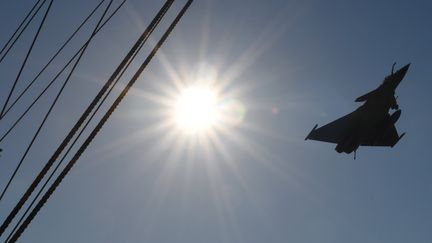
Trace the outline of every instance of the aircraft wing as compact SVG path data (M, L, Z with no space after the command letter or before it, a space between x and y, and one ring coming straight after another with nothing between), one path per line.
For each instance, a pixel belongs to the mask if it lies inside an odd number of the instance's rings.
M393 125L389 128L388 128L382 137L378 139L372 141L372 140L368 141L364 141L359 145L366 146L386 146L393 147L405 134L404 132L400 137L394 125Z
M377 89L374 90L366 94L359 97L354 101L356 102L363 102L376 95L377 95L378 92Z
M316 130L317 125L315 126L306 138L306 140L308 139L326 142L333 143L338 143L345 138L346 134L351 126L355 118L354 119L353 113L351 113L338 119L317 129Z

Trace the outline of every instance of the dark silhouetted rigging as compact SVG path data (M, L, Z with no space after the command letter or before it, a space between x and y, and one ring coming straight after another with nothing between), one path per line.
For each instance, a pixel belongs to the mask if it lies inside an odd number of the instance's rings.
M95 137L117 107L140 76L180 20L191 4L194 0L188 0L146 58L121 92L87 137L82 143L69 162L65 165L60 173L49 186L50 180L55 174L64 160L89 124L95 116L99 109L139 52L174 1L175 0L167 0L161 9L116 69L72 128L55 151L12 210L5 219L0 227L0 237L5 231L9 225L30 198L33 192L43 180L60 155L63 153L63 156L36 195L21 217L19 221L12 230L6 240L6 242L16 242L17 240L62 181ZM78 61L89 42L88 40L84 45L70 60L66 66L78 55ZM95 28L91 38L95 35L103 25L102 17ZM16 102L15 100L7 109L6 104L3 110L7 112ZM43 195L42 193L47 185L48 188ZM57 54L49 61L53 60ZM7 133L2 139L9 133L9 129ZM75 138L71 144L70 143L75 136ZM50 110L55 103L54 101ZM38 195L42 195L40 199ZM68 147L65 153L63 152ZM66 81L62 87L66 84Z

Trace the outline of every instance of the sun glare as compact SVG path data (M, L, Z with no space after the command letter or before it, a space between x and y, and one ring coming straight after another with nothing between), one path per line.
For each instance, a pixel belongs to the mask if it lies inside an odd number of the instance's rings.
M183 90L177 99L175 106L175 120L178 127L183 131L189 133L194 133L209 129L216 125L219 119L220 113L217 94L215 91L207 87L191 87Z

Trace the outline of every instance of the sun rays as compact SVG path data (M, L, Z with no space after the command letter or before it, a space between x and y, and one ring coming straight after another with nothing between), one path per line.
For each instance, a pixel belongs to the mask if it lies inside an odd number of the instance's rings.
M156 57L154 65L143 79L142 86L133 90L133 101L141 104L130 110L133 114L133 119L141 121L142 125L129 135L125 135L124 143L117 146L133 146L142 156L142 160L134 166L135 176L140 177L150 165L158 164L158 169L152 192L146 196L156 208L160 207L174 195L181 194L181 203L187 205L192 203L194 193L202 193L211 198L209 208L217 211L219 224L229 229L237 228L237 224L234 210L243 199L258 204L259 200L252 185L254 180L247 172L247 164L254 164L279 176L284 173L276 164L275 156L265 144L266 138L280 134L271 127L262 126L258 117L265 116L274 117L282 111L271 102L263 102L257 95L262 86L271 84L273 78L267 75L265 80L258 75L254 76L247 74L265 51L275 43L280 35L271 26L245 45L240 53L233 52L238 40L226 38L215 40L210 36L208 23L204 20L201 41L192 46L185 42L181 32L176 33L176 41L162 48ZM210 43L221 43L213 46L210 53Z

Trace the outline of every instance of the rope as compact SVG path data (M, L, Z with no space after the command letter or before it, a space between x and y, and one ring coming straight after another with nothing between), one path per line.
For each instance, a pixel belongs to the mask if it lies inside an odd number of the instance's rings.
M30 19L25 25L18 35L6 51L0 59L0 63L2 62L12 48L15 44L17 40L21 37L22 34L28 26L33 20L36 15L40 10L43 5L45 4L46 0L44 0L42 3L32 15ZM13 37L18 30L20 28L27 17L26 15L26 17L17 29L10 39L5 45L0 52L1 53L2 53L10 42ZM39 0L38 3L36 3L34 7L41 1ZM32 8L32 10L28 13L30 14L34 8Z
M72 34L63 44L58 50L51 58L48 62L35 77L17 97L8 108L6 108L4 112L2 117L6 117L5 116L11 109L21 98L33 84L46 69L52 62L75 36L79 31L88 21L102 4L106 0L101 0L99 3L93 10L82 22L78 27ZM81 51L82 47L78 52Z
M35 43L40 33L45 22L47 16L54 0L51 0L47 8L40 24L31 44L23 62L16 77L12 87L8 95L5 103L0 113L0 120L3 116L3 113L6 107L13 92L25 66L30 55L33 49Z
M178 14L167 30L156 45L135 74L124 89L111 106L107 112L103 117L72 158L38 203L21 225L16 232L11 238L10 242L16 242L21 235L37 214L73 166L100 130L130 89L139 77L164 42L175 27L181 18L187 10L193 1L194 0L188 0L182 9Z
M24 153L14 171L8 182L2 192L0 196L0 201L1 201L10 185L23 162L39 134L45 123L52 111L63 91L66 85L70 80L71 77L82 57L84 53L88 46L88 44L87 44L78 57L75 62L63 84L57 94L55 98L43 119L32 139L30 143L27 147ZM114 0L110 0L110 1L101 17L96 26L92 34L89 39L90 41L94 36L94 34L97 29L101 23L111 5L113 1Z
M156 23L158 18L164 13L164 8L168 9L174 1L172 0L167 0L166 2L160 11L140 37L120 64L102 88L84 112L80 118L62 142L42 169L29 187L19 201L15 206L8 216L0 227L0 237L7 227L19 211L51 167L61 153L86 119L90 113L99 101L102 96L108 89L117 75L118 75L131 57L136 51L142 41L147 39L152 26Z
M3 135L0 139L0 142L2 142L16 126L31 109L43 95L49 88L72 62L79 54L82 50L89 42L89 39L88 41L84 43L80 49L73 55L63 67L49 83L43 90L33 101L27 108L12 125ZM123 0L123 1L104 22L98 29L96 33L97 34L109 21L121 7L125 2L127 0ZM31 82L34 82L35 80L41 73L37 74L39 75ZM6 110L5 114L9 111L7 110Z

